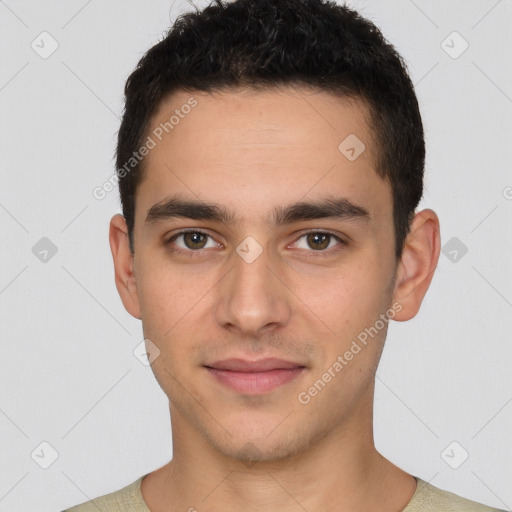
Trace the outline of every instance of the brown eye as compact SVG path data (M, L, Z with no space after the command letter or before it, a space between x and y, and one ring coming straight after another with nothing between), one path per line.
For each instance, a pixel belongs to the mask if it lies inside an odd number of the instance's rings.
M204 233L198 232L189 232L183 234L183 239L186 247L190 249L203 249L206 242L207 237Z
M305 257L332 256L337 252L347 245L347 244L344 240L330 232L318 231L309 231L298 238L294 244L296 248L301 249Z
M307 236L307 241L309 246L315 250L322 250L328 247L332 235L325 233L308 233Z
M199 253L203 249L215 247L218 246L212 236L205 232L193 229L181 231L172 236L166 243L173 251L182 253L187 252L190 254L195 253Z

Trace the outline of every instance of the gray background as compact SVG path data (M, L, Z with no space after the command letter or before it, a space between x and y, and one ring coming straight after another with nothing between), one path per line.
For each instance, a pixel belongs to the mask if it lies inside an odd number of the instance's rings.
M2 241L0 256L0 317L2 332L0 367L0 511L56 511L118 489L167 462L172 455L167 400L150 371L132 353L142 339L141 324L125 311L115 289L108 238L108 221L119 209L117 189L100 202L91 193L114 172L113 154L125 80L145 50L155 43L179 12L192 9L186 2L73 0L47 1L0 0L0 225ZM400 467L438 486L503 509L512 507L511 427L512 423L511 327L512 287L510 222L512 215L511 135L512 131L511 1L401 1L350 1L377 24L406 59L422 109L427 141L426 190L421 206L433 208L440 217L444 252L419 316L406 323L392 322L376 383L375 437L378 449Z

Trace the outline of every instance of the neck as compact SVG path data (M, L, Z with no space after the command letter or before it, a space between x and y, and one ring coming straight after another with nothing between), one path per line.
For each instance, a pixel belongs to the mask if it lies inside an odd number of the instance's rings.
M143 496L151 512L187 510L235 511L242 510L263 512L309 510L334 510L341 512L352 510L377 511L381 512L402 510L410 500L416 488L415 479L381 456L374 446L371 409L365 413L366 421L361 421L361 416L356 414L343 427L327 433L306 448L292 456L277 460L263 460L247 462L228 456L217 449L184 420L178 411L172 411L173 459L166 465L149 475L143 480L142 489Z

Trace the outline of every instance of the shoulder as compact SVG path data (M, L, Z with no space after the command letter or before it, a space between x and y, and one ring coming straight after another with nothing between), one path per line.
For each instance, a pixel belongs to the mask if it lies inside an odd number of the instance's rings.
M122 512L129 510L132 512L150 512L142 497L140 489L142 479L147 475L143 475L134 482L119 490L73 507L62 512L98 512L99 509L103 512Z
M417 489L410 502L403 512L504 512L467 499L453 493L438 488L418 478L417 479Z

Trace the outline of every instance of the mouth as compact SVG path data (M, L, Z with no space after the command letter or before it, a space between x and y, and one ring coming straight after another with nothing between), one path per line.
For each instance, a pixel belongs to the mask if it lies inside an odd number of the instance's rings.
M229 359L215 362L205 366L208 372L219 382L225 386L239 393L254 395L269 393L276 388L296 379L305 371L306 367L299 363L273 358L261 359L263 360L253 361L238 359Z

